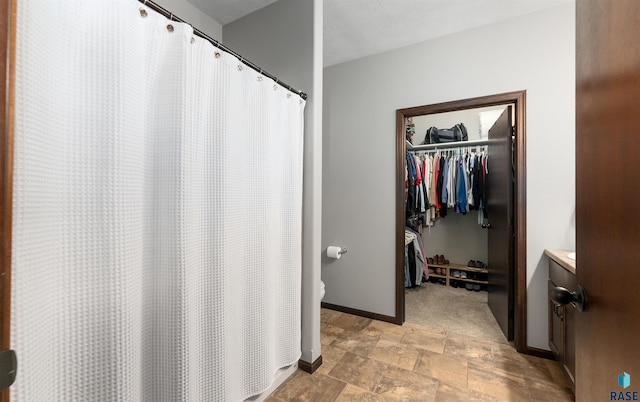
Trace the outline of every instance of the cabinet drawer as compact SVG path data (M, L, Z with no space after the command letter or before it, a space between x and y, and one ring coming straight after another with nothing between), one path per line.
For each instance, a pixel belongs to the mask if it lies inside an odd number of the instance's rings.
M576 285L575 275L565 269L551 258L549 261L549 279L557 286L564 287L571 291L575 291Z
M549 297L548 307L549 305L549 346L556 359L562 363L564 362L564 321L560 318L564 313L564 307L556 307L553 301ZM549 292L555 286L553 282L549 280L548 283Z

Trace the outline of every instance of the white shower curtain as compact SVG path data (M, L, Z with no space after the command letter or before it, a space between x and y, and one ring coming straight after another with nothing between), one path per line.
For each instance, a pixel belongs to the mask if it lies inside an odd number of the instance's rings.
M19 358L18 375L11 396L16 401L239 401L268 389L278 368L294 364L300 356L300 314L303 100L194 35L189 25L169 21L135 0L19 0L18 4L11 324L11 343Z

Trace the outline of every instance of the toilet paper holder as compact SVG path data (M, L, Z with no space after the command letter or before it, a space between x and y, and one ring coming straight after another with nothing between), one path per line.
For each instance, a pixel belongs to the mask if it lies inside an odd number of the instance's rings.
M339 246L329 246L327 249L326 253L329 258L331 258L340 259L342 255L347 253L347 248Z

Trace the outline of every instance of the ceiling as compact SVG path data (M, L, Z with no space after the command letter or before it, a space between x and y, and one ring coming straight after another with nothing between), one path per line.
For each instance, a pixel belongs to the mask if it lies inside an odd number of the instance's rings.
M437 37L474 28L575 1L576 0L324 0L324 66L329 66L409 45ZM277 0L187 0L223 26L256 10L275 2Z

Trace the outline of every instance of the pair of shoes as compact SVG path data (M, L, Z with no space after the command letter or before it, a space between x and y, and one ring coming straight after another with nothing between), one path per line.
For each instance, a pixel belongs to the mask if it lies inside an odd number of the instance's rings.
M467 265L468 267L479 268L485 268L486 266L482 261L478 260L470 260Z
M467 279L468 275L467 277L467 272L465 271L460 271L459 274L460 274L460 278L463 279Z
M462 277L461 276L461 272L459 271L454 270L453 272L452 270L452 273L453 277L458 278Z
M478 284L473 284L472 287L473 291L479 291L481 290L481 286Z
M435 264L440 265L447 265L449 264L449 260L445 259L444 255L435 255L433 258Z

